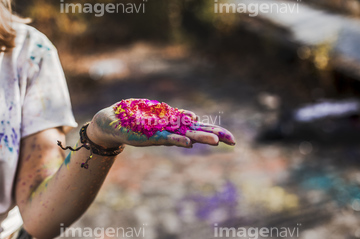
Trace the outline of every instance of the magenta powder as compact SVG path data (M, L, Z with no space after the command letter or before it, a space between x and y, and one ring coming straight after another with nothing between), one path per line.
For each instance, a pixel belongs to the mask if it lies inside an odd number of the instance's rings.
M157 101L145 99L126 99L128 100L123 100L114 106L114 111L118 121L117 127L123 127L145 135L149 138L159 131L164 131L164 130L181 135L185 135L188 130L191 130L195 122L190 117L186 115L180 110L172 107L165 103L161 103Z

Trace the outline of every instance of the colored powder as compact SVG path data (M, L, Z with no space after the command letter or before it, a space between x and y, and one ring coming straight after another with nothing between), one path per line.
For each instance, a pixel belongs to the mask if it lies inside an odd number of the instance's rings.
M180 110L172 107L165 103L161 103L157 101L145 99L127 99L120 102L114 107L114 111L117 118L118 118L116 127L119 128L123 127L128 129L145 135L149 138L153 136L157 132L161 132L165 130L172 133L183 135L185 135L188 130L194 129L196 122L186 115Z

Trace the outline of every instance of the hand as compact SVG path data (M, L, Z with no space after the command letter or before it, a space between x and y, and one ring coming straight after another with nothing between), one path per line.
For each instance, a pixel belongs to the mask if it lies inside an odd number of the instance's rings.
M145 134L138 133L123 127L118 128L112 123L118 120L114 112L113 108L116 104L113 105L98 112L93 119L87 130L88 137L96 144L109 148L116 147L122 144L126 144L134 146L173 145L182 147L191 148L193 143L200 143L212 145L218 145L219 141L223 142L229 145L235 145L235 140L233 135L227 130L219 126L204 124L198 122L192 125L191 129L186 132L185 136L172 133L166 130L157 132L149 138ZM196 115L192 112L184 110L183 113L188 116L193 120L196 120Z

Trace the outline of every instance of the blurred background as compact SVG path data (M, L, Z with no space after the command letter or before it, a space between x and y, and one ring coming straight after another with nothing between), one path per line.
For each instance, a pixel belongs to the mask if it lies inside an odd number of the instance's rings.
M234 147L221 144L217 147L196 144L192 150L173 147L127 148L118 158L95 202L73 227L146 227L145 239L213 238L214 224L224 227L298 227L301 239L338 238L360 238L360 120L359 116L360 68L360 0L268 1L272 3L299 4L297 13L263 13L251 18L248 13L214 13L214 0L175 0L123 1L122 3L146 4L145 14L106 13L99 18L93 14L60 12L60 1L30 0L16 0L14 9L19 14L33 19L32 25L47 35L57 48L67 79L76 120L81 125L92 118L97 111L122 99L131 98L147 98L165 102L174 107L192 110L204 120L208 117L233 132L238 144ZM68 143L73 145L78 137L78 128L68 134ZM90 1L90 3L120 3L112 0ZM241 0L230 1L223 0L218 2L241 3ZM87 3L82 0L77 0L72 3Z

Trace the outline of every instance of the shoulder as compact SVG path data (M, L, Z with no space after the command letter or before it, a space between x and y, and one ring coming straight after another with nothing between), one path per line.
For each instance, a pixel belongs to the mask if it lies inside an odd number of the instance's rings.
M27 43L39 43L46 44L47 47L51 48L55 48L49 39L42 33L35 28L31 26L21 23L14 23L12 26L13 28L16 32L16 37L15 44L16 42L16 47L20 47Z
M15 47L10 54L16 64L15 68L19 74L31 78L40 70L41 65L45 62L49 61L57 55L57 50L48 38L42 33L33 27L22 23L14 23L12 26L16 33L15 43Z
M12 52L13 56L17 58L19 64L23 64L27 61L31 61L34 63L39 63L43 57L53 52L57 52L56 48L46 36L42 33L33 27L22 23L14 23L12 27L16 32L15 47Z

